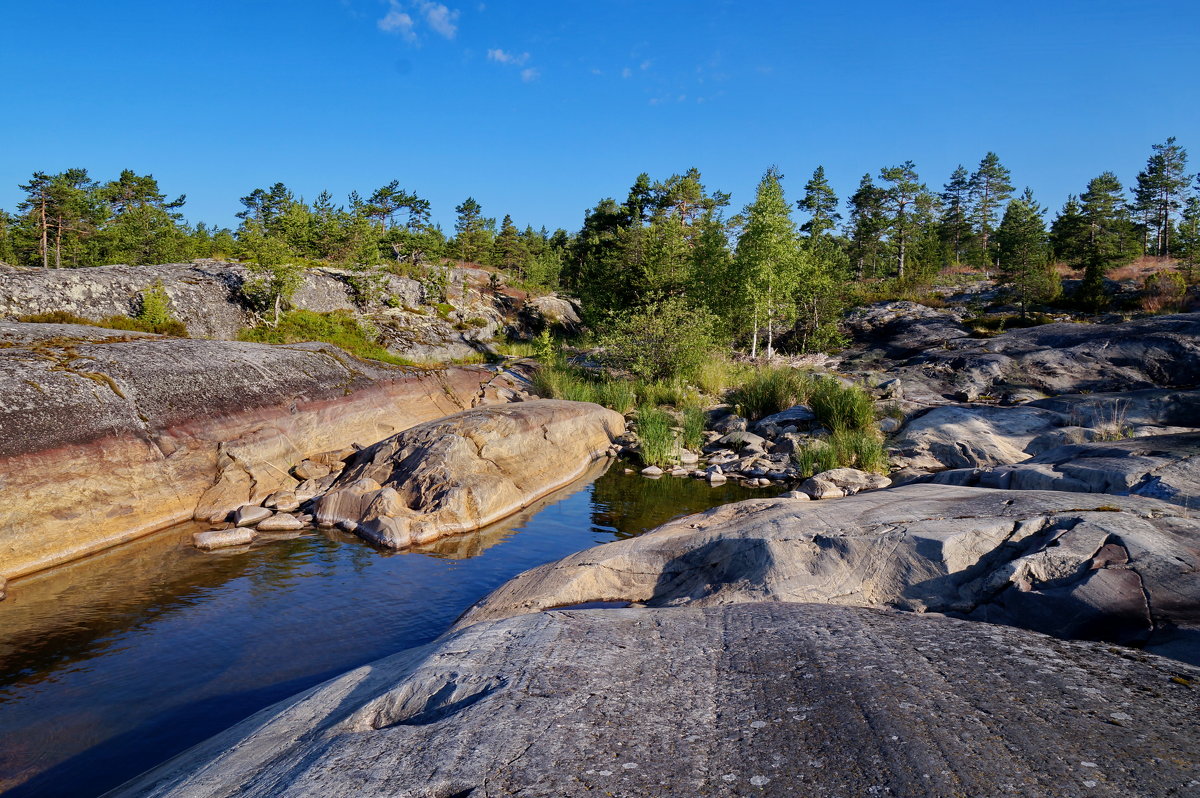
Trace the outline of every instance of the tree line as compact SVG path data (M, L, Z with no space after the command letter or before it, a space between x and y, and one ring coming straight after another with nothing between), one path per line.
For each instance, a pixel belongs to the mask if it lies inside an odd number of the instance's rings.
M363 196L353 191L343 204L324 191L309 202L280 182L241 197L236 230L188 223L181 213L187 197L168 198L153 176L127 170L108 182L94 181L84 169L33 174L14 213L0 211L0 261L55 269L109 263L151 264L212 257L241 258L262 266L323 263L357 270L387 264L408 269L453 258L501 269L514 282L541 289L560 289L580 297L593 327L613 330L656 322L665 330L684 323L700 326L707 335L744 343L753 352L773 353L780 345L802 351L830 348L839 344L838 320L860 286L887 284L896 289L926 283L947 267L962 266L992 275L1011 286L1023 309L1056 299L1062 285L1051 264L1059 261L1082 271L1083 278L1071 301L1093 311L1107 303L1105 276L1116 266L1142 255L1176 258L1190 275L1200 257L1200 176L1187 172L1187 151L1173 137L1153 146L1145 167L1127 190L1112 171L1102 172L1063 204L1052 218L1028 188L1018 194L1012 175L994 152L986 153L972 170L960 164L938 191L928 186L911 160L864 175L843 204L818 165L794 203L785 197L783 176L773 167L764 174L751 204L731 213L731 195L705 186L697 168L656 181L639 174L623 202L607 197L588 210L577 233L517 227L508 215L498 225L472 197L458 205L451 235L430 221L431 203L393 181Z

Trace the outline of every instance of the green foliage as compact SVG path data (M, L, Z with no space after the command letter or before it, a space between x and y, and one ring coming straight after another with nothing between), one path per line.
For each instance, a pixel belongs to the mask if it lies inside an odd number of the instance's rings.
M171 303L161 280L157 280L154 285L142 291L140 297L140 307L136 317L140 321L152 327L165 325L174 320L171 310Z
M636 385L628 380L610 378L558 363L553 362L539 369L532 380L535 393L543 397L596 403L626 415L637 403Z
M776 367L765 366L755 370L746 377L743 382L730 393L729 400L736 408L738 413L748 418L755 419L807 402L816 386L816 382L810 373L784 366Z
M62 310L38 314L29 314L18 317L17 321L31 323L77 324L109 329L153 333L178 337L189 337L186 326L174 319L153 326L137 318L127 316L113 315L98 321L85 318Z
M995 236L1001 272L1000 281L1010 289L1020 305L1023 316L1028 313L1030 305L1052 301L1061 294L1061 282L1048 259L1048 240L1039 205L1034 201L1027 190L1024 196L1010 202Z
M379 343L377 336L364 326L348 311L337 311L322 313L304 310L294 310L283 314L278 323L273 326L260 326L239 331L238 340L274 344L284 344L308 341L318 341L332 344L360 358L376 360L396 365L414 365L413 361L393 355Z
M551 333L550 328L546 327L542 329L538 336L534 340L532 353L535 358L547 366L555 365L562 361L562 355L561 346Z
M643 404L638 407L635 422L635 426L640 442L640 455L644 465L664 467L675 461L678 455L678 444L672 426L671 416L666 412L653 405Z
M700 407L693 405L688 405L683 408L682 415L682 429L680 442L686 449L699 450L704 444L704 432L706 421L705 413Z
M715 320L706 310L689 306L681 297L672 297L616 317L611 322L607 331L601 338L604 361L646 380L659 380L692 377L717 347L714 337Z
M637 380L633 382L638 404L682 406L693 401L697 398L684 381L677 378L668 380Z
M865 432L875 428L874 402L870 395L863 389L857 385L845 386L835 379L827 377L816 380L809 396L809 404L817 418L818 422L834 432Z
M815 441L792 456L804 478L835 468L848 467L878 473L885 473L888 465L886 453L876 432L868 431L839 430L824 441Z

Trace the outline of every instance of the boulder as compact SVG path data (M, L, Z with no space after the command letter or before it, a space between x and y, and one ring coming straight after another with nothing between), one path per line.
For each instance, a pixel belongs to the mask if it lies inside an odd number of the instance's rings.
M971 332L961 323L960 312L934 308L908 301L895 301L878 303L851 311L844 324L858 341L881 347L893 358L911 356L947 345L951 341L968 338Z
M792 426L798 428L806 428L816 421L815 413L809 407L802 405L797 405L780 412L769 415L761 419L756 423L755 428L771 425L781 428Z
M291 512L299 508L302 501L306 501L312 498L312 495L305 495L304 499L299 498L295 492L290 490L286 491L278 491L268 497L263 503L264 507L282 512Z
M267 532L290 531L300 530L305 527L305 523L295 516L285 512L279 512L264 520L259 523L256 528L259 532Z
M580 476L593 460L603 457L614 439L624 432L623 416L596 404L555 400L538 400L465 411L415 427L357 452L330 490L316 503L316 518L321 525L336 524L378 544L395 549L477 529L513 513Z
M838 498L853 495L865 490L872 490L886 487L891 484L891 480L884 476L850 468L837 468L822 472L811 477L799 486L799 490L814 499Z
M568 298L551 295L527 299L520 313L521 321L531 330L553 329L567 335L577 335L582 329L582 322L578 303Z
M232 521L236 527L244 527L253 526L273 515L272 510L261 506L247 504L237 509L233 514Z
M747 419L738 415L730 413L715 420L710 425L712 430L719 433L723 436L732 433L746 431L749 427L749 423Z
M918 484L859 494L834 503L774 499L745 501L669 522L651 533L587 550L517 576L464 614L459 624L593 601L630 601L652 606L709 605L766 600L833 603L947 613L1028 628L1057 635L1156 645L1184 636L1195 641L1190 657L1200 664L1200 520L1186 510L1156 500L1134 497L1091 497L1052 491L1006 491Z
M257 533L252 529L241 527L228 528L230 529L210 530L193 534L193 544L198 548L204 550L211 550L249 544L255 539Z
M292 473L297 478L302 481L309 480L315 480L329 475L332 471L331 466L327 464L314 462L306 459L295 466Z
M640 472L643 476L652 477L663 476L663 469L657 466L649 466L642 469Z
M269 345L243 342L181 339L77 325L0 323L0 473L4 474L0 519L0 569L11 578L60 564L193 518L222 519L241 504L262 502L269 494L296 486L287 470L307 457L345 447L356 441L376 441L421 422L479 404L498 401L495 388L509 379L483 368L414 369L361 361L327 344Z
M761 436L745 431L735 431L725 435L710 446L717 447L726 447L734 449L741 449L749 447L754 447L761 451L768 442Z
M996 626L867 609L772 602L717 607L570 609L478 624L430 644L365 665L274 706L110 793L115 798L244 796L594 796L996 796L1181 796L1195 790L1197 771L1195 732L1200 705L1200 670L1150 655Z

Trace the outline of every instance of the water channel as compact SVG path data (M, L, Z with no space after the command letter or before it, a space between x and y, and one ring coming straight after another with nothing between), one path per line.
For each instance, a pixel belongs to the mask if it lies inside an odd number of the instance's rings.
M206 554L189 546L192 527L174 528L47 573L14 582L0 608L0 792L7 796L96 796L269 705L356 666L438 637L468 606L517 573L599 543L638 535L674 517L745 498L771 496L771 489L753 491L731 482L716 488L692 479L647 479L599 464L594 472L503 522L476 533L445 540L419 551L392 552L375 549L355 537L335 532L314 532L234 550Z

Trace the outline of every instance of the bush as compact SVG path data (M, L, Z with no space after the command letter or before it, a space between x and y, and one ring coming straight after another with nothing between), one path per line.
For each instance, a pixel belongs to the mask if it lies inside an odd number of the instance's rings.
M639 378L650 380L666 380L693 377L709 358L716 347L714 339L715 319L707 310L690 307L682 298L672 297L610 319L609 329L601 338L605 360L612 365L627 370Z
M643 405L638 407L635 425L640 441L640 455L645 465L664 467L673 462L677 453L677 445L674 433L671 428L671 417L664 411L651 405Z
M730 393L729 399L735 406L739 414L753 420L807 402L815 386L814 380L810 374L790 367L767 367L757 369L739 386Z
M1187 292L1187 284L1182 274L1171 271L1161 271L1148 276L1144 283L1141 301L1142 309L1149 313L1176 312L1181 309Z
M371 359L396 365L415 365L411 360L393 355L378 342L377 336L364 326L348 311L342 310L324 313L302 310L294 310L283 314L276 325L243 329L238 336L238 340L262 343L283 344L307 341L318 341L332 344L360 358Z
M830 378L823 378L817 381L809 399L811 407L819 422L834 432L845 431L863 432L874 428L875 422L873 399L861 387L853 386L843 387L837 380Z

